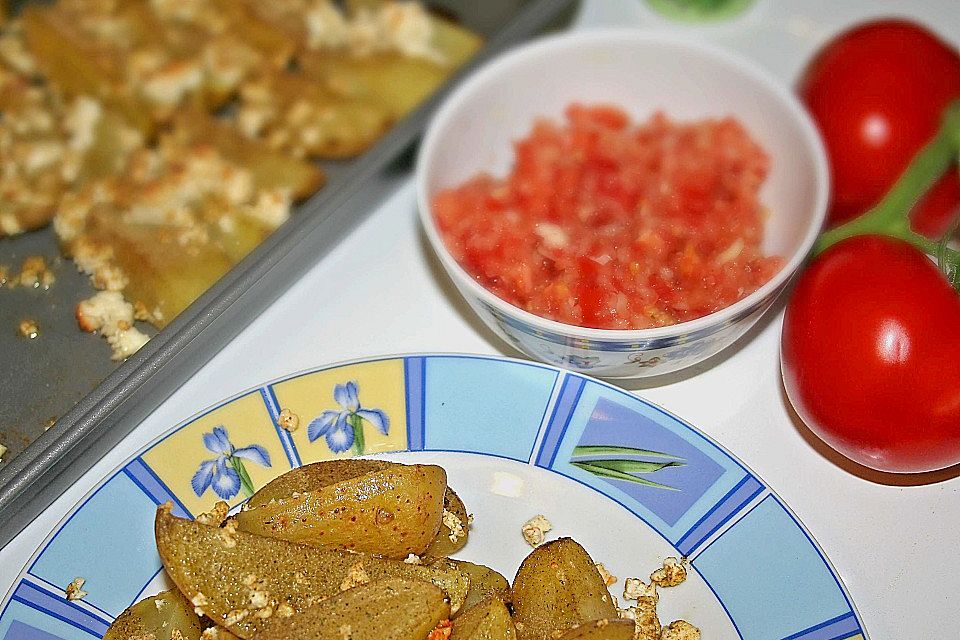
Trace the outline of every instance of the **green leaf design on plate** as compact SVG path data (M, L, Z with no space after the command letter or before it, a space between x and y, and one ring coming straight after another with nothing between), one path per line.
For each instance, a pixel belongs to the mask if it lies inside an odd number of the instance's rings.
M581 446L576 446L573 451L573 457L612 455L623 456L621 455L651 457L682 461L680 457L656 451L622 446L592 445L583 445Z
M598 465L594 462L570 462L575 466L599 477L621 480L650 487L674 491L680 491L673 487L652 481L647 479L634 476L624 472Z
M684 466L684 461L654 462L636 460L620 459L613 459L611 460L591 460L583 462L589 465L623 473L653 473L667 467Z

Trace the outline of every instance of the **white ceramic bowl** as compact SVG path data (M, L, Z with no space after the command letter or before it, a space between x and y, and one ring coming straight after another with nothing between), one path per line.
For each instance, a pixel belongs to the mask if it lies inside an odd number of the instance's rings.
M668 36L636 30L618 29L576 32L548 37L508 52L475 72L447 99L428 128L418 158L417 183L421 221L432 246L453 282L482 320L508 342L537 360L600 376L630 378L657 375L685 368L712 356L744 334L780 294L809 251L824 220L829 189L828 164L817 131L789 89L750 62L721 49ZM786 265L768 283L736 303L702 318L665 327L639 330L609 330L578 327L538 317L508 303L482 287L451 257L438 232L429 206L436 191L458 185L482 170L503 176L512 168L513 141L527 134L538 117L562 118L564 108L572 102L616 104L641 121L660 108L677 120L731 115L739 119L771 157L771 172L760 195L770 210L763 246L766 252L784 257Z

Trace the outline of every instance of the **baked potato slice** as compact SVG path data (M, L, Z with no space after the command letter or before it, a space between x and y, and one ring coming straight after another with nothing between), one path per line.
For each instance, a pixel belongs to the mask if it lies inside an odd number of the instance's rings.
M412 554L421 555L436 537L442 521L446 474L442 467L432 465L394 465L312 490L297 492L246 507L236 515L239 530L323 548L362 551L390 558L403 559Z
M505 577L493 569L486 566L452 558L450 562L468 576L470 580L470 587L460 611L462 615L471 608L492 597L496 598L505 603L509 603L513 600L510 585Z
M499 598L491 596L466 611L454 620L450 640L516 640L517 636L514 623L506 606Z
M635 624L633 620L619 619L603 619L596 621L588 622L571 629L558 638L560 640L635 640Z
M174 117L172 135L174 142L187 147L199 144L210 144L226 158L242 166L251 172L256 189L288 189L294 200L301 200L313 194L324 184L325 178L323 171L313 163L290 157L269 148L262 142L244 137L236 128L198 109L184 109Z
M142 600L124 610L112 623L104 636L104 640L128 640L134 638L152 637L156 640L172 640L175 630L183 640L199 640L201 633L200 619L194 611L193 607L179 591L173 589Z
M273 615L256 637L271 640L341 640L345 638L387 640L423 640L443 620L449 619L450 608L441 589L428 582L389 578L356 587L336 596L312 605L297 613L287 617Z
M238 531L233 520L229 518L223 527L214 527L172 516L169 503L158 508L155 525L157 547L165 569L180 591L197 607L215 622L241 638L251 638L262 629L273 614L279 611L300 612L324 598L337 595L346 589L383 578L399 578L432 582L446 593L454 612L461 606L469 588L469 577L450 562L439 561L428 566L417 565L339 550L328 550Z
M521 564L513 583L513 606L520 640L544 640L551 637L554 632L564 631L587 622L605 619L612 620L617 618L617 612L606 586L590 556L582 546L570 538L560 538L534 549Z
M351 458L317 462L301 466L276 478L256 492L247 503L249 509L260 507L274 501L282 500L299 493L315 491L367 474L403 466L399 463L376 459ZM443 523L434 540L423 555L430 558L450 555L463 547L469 538L468 515L466 508L457 494L448 486L445 491L443 500L445 509L457 516L463 524L463 533L454 544L450 539L450 529Z

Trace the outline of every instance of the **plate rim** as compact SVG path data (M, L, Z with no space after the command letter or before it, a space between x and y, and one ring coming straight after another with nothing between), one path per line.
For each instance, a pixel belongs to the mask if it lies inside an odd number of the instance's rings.
M110 469L88 489L50 529L24 562L0 601L0 617L5 613L18 587L52 540L89 501L130 463L172 435L201 418L263 388L318 373L361 364L389 361L405 361L410 358L443 358L497 362L555 372L558 376L554 382L555 390L567 376L596 384L629 397L675 421L715 446L746 472L758 480L769 494L743 511L737 522L762 504L768 497L772 497L797 526L827 568L855 617L864 640L872 640L855 601L832 561L817 539L786 501L758 474L740 458L706 432L660 405L638 394L605 380L550 364L509 356L465 352L415 351L356 357L300 369L247 387L223 399L205 406L174 425L167 428L139 447ZM586 487L626 509L638 520L662 538L679 554L675 544L654 526L615 499L576 479L553 469L538 467ZM701 576L739 635L739 630L723 601L709 582ZM491 453L445 450L426 450L496 457ZM402 453L419 453L405 448L397 451L367 453L362 456ZM701 548L700 553L721 537L719 535ZM521 464L535 466L532 456L526 463L514 460ZM84 603L101 613L110 615L89 603ZM546 411L555 399L551 396ZM129 433L120 443L129 438Z

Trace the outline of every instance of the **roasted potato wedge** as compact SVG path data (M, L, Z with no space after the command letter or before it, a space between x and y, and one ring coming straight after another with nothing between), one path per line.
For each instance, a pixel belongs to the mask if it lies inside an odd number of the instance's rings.
M619 619L603 619L596 621L588 622L571 629L562 635L558 640L635 640L635 624L633 620Z
M404 466L399 463L376 459L339 459L308 464L281 475L260 489L247 503L248 509L254 509L275 501L283 500L297 493L316 491L366 474ZM423 555L430 558L450 555L463 547L469 538L467 510L457 494L448 486L443 497L444 508L457 516L463 524L463 534L455 543L450 540L450 529L443 523L434 540Z
M193 607L179 591L173 589L140 601L124 610L112 623L104 636L104 640L125 640L152 637L156 640L172 640L175 630L183 640L199 640L201 633L200 621Z
M466 611L454 620L452 629L451 640L516 640L517 636L514 623L505 604L498 597L489 597Z
M506 578L496 571L486 566L456 559L450 559L452 563L470 578L470 587L460 613L465 613L468 609L493 596L505 603L509 603L513 600L510 585Z
M169 504L158 508L155 525L157 547L165 569L182 593L216 623L242 638L250 638L264 627L267 619L264 612L268 606L274 612L280 607L289 607L295 612L302 611L319 600L365 582L394 577L432 582L448 595L453 612L461 606L469 589L469 577L448 561L439 561L427 566L417 565L338 550L326 550L236 530L234 521L228 519L223 527L213 527L171 516Z
M315 491L365 474L389 468L400 464L378 459L370 459L350 458L325 461L307 464L291 470L277 477L256 492L247 503L250 508L256 508L277 500L285 499L296 493Z
M469 515L465 506L453 489L447 487L443 501L443 509L457 517L461 523L460 535L451 537L453 531L442 521L440 529L434 540L426 550L425 555L431 557L442 557L454 554L465 546L469 537Z
M175 117L172 137L179 144L186 146L209 144L216 148L223 156L251 171L255 187L259 189L286 189L290 191L294 200L301 200L311 195L324 184L325 177L322 171L312 163L290 157L267 148L262 142L244 137L232 126L197 109L184 109Z
M431 583L393 578L372 582L349 590L339 595L317 603L289 617L272 616L256 637L266 640L341 640L345 638L387 640L423 640L439 622L449 617L450 608L441 589Z
M404 559L410 554L421 555L435 538L440 528L443 512L443 498L446 487L446 473L441 467L433 465L395 465L313 490L299 492L242 510L237 516L238 528L244 531L324 548L370 552L389 558Z
M617 612L606 586L590 556L582 546L570 538L560 538L534 549L521 564L513 583L513 606L520 640L544 640L551 637L554 632L564 631L587 622L604 619L612 620L617 618Z

